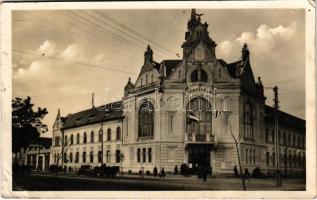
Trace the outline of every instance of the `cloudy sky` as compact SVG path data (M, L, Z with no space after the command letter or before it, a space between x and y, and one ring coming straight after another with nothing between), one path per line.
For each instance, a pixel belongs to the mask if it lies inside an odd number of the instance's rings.
M108 88L109 96L119 100L123 93L123 88L130 76L135 81L143 61L143 55L147 44L151 45L154 52L154 59L158 62L164 59L177 59L176 54L182 55L181 45L183 41L190 10L85 10L61 11L50 10L46 11L14 11L12 15L13 83L13 97L22 97L31 96L36 106L45 107L50 111L44 121L50 129L44 136L51 136L51 129L59 107L63 116L91 107L91 99L92 93L101 94ZM305 23L304 11L287 9L279 10L259 10L219 9L217 10L198 10L198 14L203 12L202 21L208 21L210 37L218 44L216 51L217 57L224 59L227 63L237 61L241 55L241 46L247 42L251 53L250 57L255 77L261 76L265 87L270 87L276 85L280 88L280 109L299 117L305 118ZM273 104L271 88L265 91L268 106Z

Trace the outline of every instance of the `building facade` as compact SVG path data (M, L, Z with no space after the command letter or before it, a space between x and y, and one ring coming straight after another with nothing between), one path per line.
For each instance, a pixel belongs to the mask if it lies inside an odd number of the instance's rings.
M43 171L47 171L49 169L50 157L51 150L52 144L52 139L50 138L42 138L40 137L37 141L31 144L26 148L20 148L22 149L18 152L17 157L18 164L23 165L29 166L31 170Z
M207 23L202 23L200 16L193 8L187 27L184 44L180 45L183 49L183 58L178 60L164 60L160 62L156 62L153 57L153 50L148 46L144 54L144 62L137 79L133 84L129 78L124 90L122 101L112 103L99 107L93 107L87 110L61 117L59 111L53 129L53 146L51 155L51 163L63 165L74 170L85 164L96 166L103 164L122 166L122 170L136 172L141 170L152 171L154 167L163 168L167 171L173 171L175 166L179 166L184 163L194 170L201 165L207 165L212 167L214 173L232 173L234 165L238 165L238 151L242 168L247 168L251 171L257 166L268 173L275 172L275 147L272 132L274 128L274 109L265 104L264 88L260 77L255 81L251 67L248 48L246 44L242 47L240 60L230 63L216 57L216 44L209 36ZM305 121L283 112L279 112L280 120L281 143L280 158L285 164L288 172L301 173L305 170ZM236 149L235 140L239 143Z

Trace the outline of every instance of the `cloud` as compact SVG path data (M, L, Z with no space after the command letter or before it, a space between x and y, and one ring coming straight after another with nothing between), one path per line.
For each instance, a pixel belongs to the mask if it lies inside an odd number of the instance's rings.
M32 62L28 68L20 68L15 72L17 73L13 73L13 78L16 79L23 79L32 77L34 75L38 74L41 69L41 63L39 61L36 61Z
M43 42L42 46L41 44L37 51L41 54L45 54L47 56L53 56L56 52L56 43L54 41L50 40L45 40L47 41Z
M297 33L297 22L295 21L286 26L281 25L274 27L269 27L271 26L265 24L261 25L257 28L256 33L252 32L244 32L235 40L241 45L247 43L252 46L262 51L269 51L277 47L281 47L280 44L286 41L289 41L295 37Z
M69 45L63 50L62 51L61 55L60 55L63 59L72 61L89 62L92 58L91 53L88 51L81 45L77 43L73 43Z
M231 53L233 49L233 45L230 41L226 40L221 42L220 42L217 49L217 55L221 57L228 57Z
M104 64L108 63L108 61L106 57L103 53L100 53L98 54L92 58L92 63L96 64L96 65L100 64Z

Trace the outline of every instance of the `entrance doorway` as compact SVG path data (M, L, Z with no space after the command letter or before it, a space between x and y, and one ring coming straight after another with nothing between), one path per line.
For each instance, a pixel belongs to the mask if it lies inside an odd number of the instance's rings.
M208 167L206 168L210 169L210 159L211 145L209 144L188 144L188 161L190 165L191 163L192 168L192 172L193 174L197 174L198 169L202 167Z

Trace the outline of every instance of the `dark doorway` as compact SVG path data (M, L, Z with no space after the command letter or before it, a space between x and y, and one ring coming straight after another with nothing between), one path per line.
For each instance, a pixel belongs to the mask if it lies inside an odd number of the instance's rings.
M210 154L211 148L210 144L188 144L188 160L192 165L192 170L191 170L193 174L197 174L197 170L202 167L207 167L209 170L210 166Z

